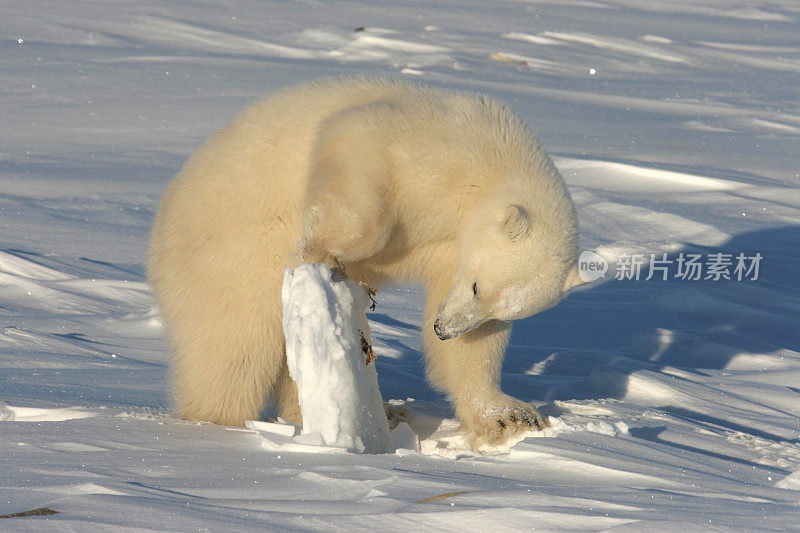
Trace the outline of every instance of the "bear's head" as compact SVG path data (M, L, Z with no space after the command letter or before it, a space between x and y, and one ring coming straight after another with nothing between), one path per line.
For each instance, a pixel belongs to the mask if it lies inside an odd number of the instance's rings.
M434 327L437 336L443 340L454 338L491 320L509 321L530 316L556 305L573 287L581 284L576 265L577 249L577 224L574 208L565 187L557 187L556 201L547 203L535 202L521 203L525 196L508 196L488 202L474 210L474 214L465 220L457 237L458 250L457 269L449 292L440 303Z

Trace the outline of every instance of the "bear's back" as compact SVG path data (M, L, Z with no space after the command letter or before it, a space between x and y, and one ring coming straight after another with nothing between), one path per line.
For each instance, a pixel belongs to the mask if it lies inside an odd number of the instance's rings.
M174 247L205 253L211 243L209 236L214 235L215 241L232 243L236 240L252 239L267 232L275 249L282 252L299 239L302 205L319 128L329 118L343 111L378 101L398 101L414 93L424 92L424 88L390 80L366 78L334 78L306 83L281 90L251 105L209 139L186 163L164 193L154 227L152 255L156 258L169 255L168 250Z
M264 186L265 181L302 190L309 168L309 164L320 127L326 120L338 113L377 102L394 103L429 100L439 92L403 82L377 78L333 78L305 83L278 91L251 105L209 139L189 160L176 180L176 186L188 179L192 180L191 191L206 185L231 187L231 180L246 180L242 185L252 191Z

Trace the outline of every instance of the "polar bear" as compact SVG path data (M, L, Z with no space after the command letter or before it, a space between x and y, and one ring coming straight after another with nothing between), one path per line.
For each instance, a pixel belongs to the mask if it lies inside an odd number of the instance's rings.
M552 162L523 121L507 107L490 98L385 79L339 78L307 83L279 91L245 110L192 156L164 193L152 230L148 275L165 323L172 353L172 383L180 417L234 426L258 417L267 398L274 398L281 417L298 423L301 417L295 388L287 369L281 320L281 284L285 268L308 262L321 262L343 269L348 276L375 288L387 283L418 283L425 287L427 300L423 332L428 380L447 394L471 446L498 443L512 434L547 425L534 406L503 394L498 385L512 321L554 306L579 280L576 268L577 227L575 210L566 186Z

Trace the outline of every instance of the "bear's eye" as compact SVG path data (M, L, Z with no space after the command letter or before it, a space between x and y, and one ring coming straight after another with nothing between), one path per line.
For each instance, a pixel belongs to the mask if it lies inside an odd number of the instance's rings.
M473 295L477 297L478 292L477 283L478 282L474 282L472 286Z

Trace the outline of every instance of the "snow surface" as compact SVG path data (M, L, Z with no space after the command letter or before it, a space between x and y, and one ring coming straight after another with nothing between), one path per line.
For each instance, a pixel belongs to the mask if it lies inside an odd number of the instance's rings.
M201 1L4 2L0 21L0 403L0 516L48 506L59 514L0 520L0 529L16 531L362 530L639 530L788 530L800 525L800 286L798 278L800 223L800 8L795 0L631 0L288 2L237 0ZM491 94L517 108L553 155L578 205L581 248L598 251L614 273L623 254L664 254L675 262L682 253L763 255L757 281L613 280L577 291L557 307L516 323L503 372L504 391L537 404L554 425L501 453L477 455L461 447L447 402L425 384L419 340L421 293L413 288L386 289L369 315L383 398L410 410L409 427L420 437L420 450L383 455L356 455L319 447L287 448L285 425L229 428L176 420L169 412L166 346L143 274L147 237L159 195L191 151L246 104L280 86L336 74L379 74Z
M329 266L321 264L304 264L292 269L286 268L282 290L283 326L289 372L297 387L303 422L302 434L297 438L306 443L318 440L321 445L340 447L355 453L391 453L395 452L379 387L366 311L370 298L366 288L351 279L335 279Z

